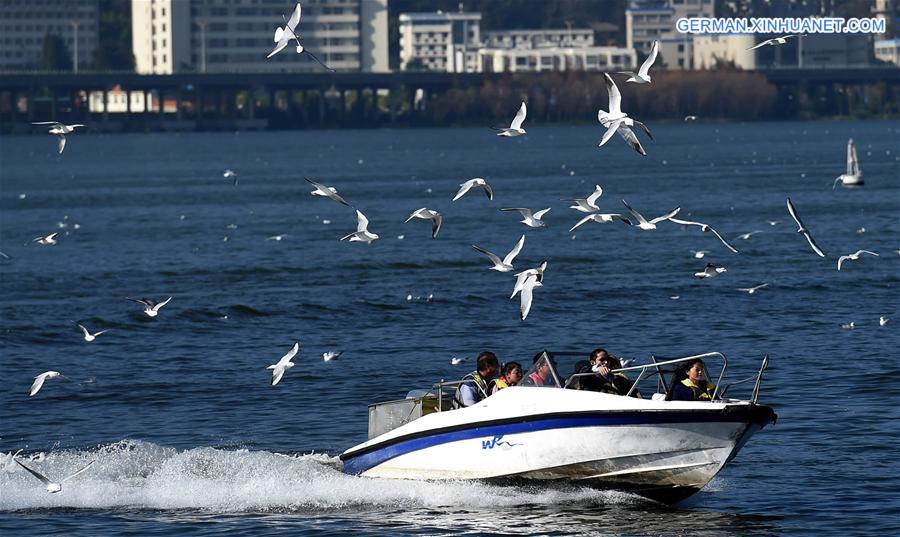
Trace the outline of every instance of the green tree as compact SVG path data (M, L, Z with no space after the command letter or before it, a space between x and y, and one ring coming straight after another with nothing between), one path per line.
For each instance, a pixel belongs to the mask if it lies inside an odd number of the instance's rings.
M44 38L39 67L41 70L54 71L68 71L73 68L72 55L62 38L54 34L47 33Z
M134 58L132 50L131 0L100 0L99 7L100 12L98 32L99 41L94 63L94 69L104 71L134 71Z

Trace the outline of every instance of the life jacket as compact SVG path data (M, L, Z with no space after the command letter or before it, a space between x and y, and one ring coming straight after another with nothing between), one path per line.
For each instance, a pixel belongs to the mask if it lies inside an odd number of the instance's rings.
M494 381L494 385L497 391L498 390L504 389L510 387L506 380L502 375L501 377L500 377Z
M681 384L688 388L693 392L694 400L711 400L713 391L713 388L711 384L705 380L701 381L702 385L700 386L696 385L688 378L681 380Z
M461 390L462 386L466 384L470 384L474 383L476 390L475 389L476 402L483 399L490 394L488 383L480 375L476 370L464 376L462 380L463 381L457 388L454 400L455 406L458 408L462 408L465 406L462 401ZM464 382L468 380L473 382L470 383Z
M601 392L615 395L626 396L631 388L632 387L632 383L625 373L614 373L611 378L604 382L601 388ZM636 389L632 391L632 397L641 398L640 392Z

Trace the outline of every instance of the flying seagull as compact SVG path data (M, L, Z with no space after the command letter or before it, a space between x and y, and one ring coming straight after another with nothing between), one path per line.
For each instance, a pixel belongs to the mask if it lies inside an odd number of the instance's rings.
M223 171L223 178L230 179L234 180L233 181L233 185L236 186L238 182L238 177L237 173L230 169L227 169Z
M37 394L41 389L45 381L45 380L57 378L69 379L59 372L57 371L47 371L42 373L35 377L32 385L29 392L29 396L33 396Z
M19 464L23 468L46 485L46 490L50 493L57 493L61 492L63 483L82 473L93 464L97 460L92 460L86 465L74 473L63 479L58 482L53 482L49 479L39 472L27 466L19 460L14 458L15 462Z
M769 39L761 42L754 46L745 50L752 50L768 45L773 46L786 44L788 38L797 37L801 34L791 34L783 36Z
M843 262L849 260L859 260L861 254L866 254L874 256L880 256L877 253L866 250L859 250L854 253L839 257L837 264L838 271L840 271L842 267Z
M523 101L516 115L508 128L498 127L491 127L495 130L499 131L497 135L507 137L514 137L523 135L527 133L521 126L525 119L527 111L525 102Z
M890 319L886 317L882 316L880 316L879 319L879 326L884 326L888 323Z
M816 254L821 257L825 258L825 254L817 245L809 232L802 223L790 198L787 198L787 208L791 216L797 224L798 228L797 232L803 234Z
M680 210L680 207L677 208L664 215L651 219L653 220L648 221L639 213L635 210L624 200L622 200L627 209L634 215L637 220L637 223L631 223L631 225L643 230L656 230L656 224L662 221L671 219L673 216L677 215Z
M501 208L500 211L510 211L519 212L523 217L522 223L533 228L546 227L546 223L541 220L544 214L546 214L551 208L546 208L532 213L531 209L523 208Z
M296 52L300 54L305 52L308 55L316 62L329 71L334 72L334 70L323 63L315 55L305 48L296 32L295 32L301 17L301 6L298 1L289 19L285 20L285 26L276 28L274 36L275 48L268 54L266 58L270 58L285 48L292 40L296 42Z
M766 283L765 283L749 288L739 288L736 290L740 291L745 292L749 294L753 294L758 290L766 287L770 284Z
M356 210L358 223L356 232L344 236L340 240L345 240L349 239L350 242L365 242L368 244L380 237L376 234L372 233L367 229L369 222L365 215L358 210Z
M502 260L494 254L473 244L473 248L487 256L491 260L494 265L489 269L501 272L509 272L513 270L512 262L520 252L524 244L525 239L525 235L523 234L509 253Z
M640 67L638 72L626 71L618 72L618 74L623 74L631 76L625 82L644 83L651 83L651 78L648 71L655 61L657 57L659 49L659 41L654 41L649 55Z
M271 385L274 386L278 384L284 374L286 369L292 368L295 364L291 360L299 352L299 342L296 342L290 350L275 364L268 366L267 369L273 370L272 373Z
M695 277L702 279L715 277L725 272L728 272L726 268L710 263L702 270L704 271L694 273Z
M545 269L546 271L547 261L543 261L540 266L520 272L516 274L517 279L512 293L509 298L511 299L523 289L528 278L533 276L537 278L538 282L542 283Z
M532 275L527 277L524 283L523 283L520 295L520 316L523 321L526 319L532 306L533 296L533 288L543 286L536 275Z
M79 323L75 322L79 329L80 328L83 333L84 340L87 342L93 342L99 335L108 331L108 329L99 331L92 334L86 327Z
M646 152L630 127L637 125L653 140L652 134L644 124L630 117L621 111L621 94L615 83L609 75L604 72L608 94L608 112L602 109L598 110L598 121L607 129L602 138L598 143L598 147L602 147L610 138L616 132L637 152L645 156Z
M694 258L701 259L710 251L703 250L697 251L696 251L691 250L692 254L693 254Z
M340 196L335 188L324 185L314 181L305 176L305 180L314 186L316 188L309 193L314 196L320 196L329 198L346 206L350 205Z
M462 357L451 357L450 362L451 365L459 365L468 360L468 358Z
M328 351L323 353L323 361L329 361L338 359L343 353L343 351L337 352Z
M57 243L56 237L59 234L55 232L48 235L35 237L31 242L36 243L42 245L56 245Z
M737 237L738 239L747 240L748 240L754 235L763 231L759 230L755 230L750 232L742 234Z
M451 201L455 201L459 199L464 195L469 192L469 190L475 187L483 188L485 193L489 200L493 200L493 192L491 186L482 178L474 178L459 184L460 188L452 199Z
M604 191L600 185L595 185L595 189L587 198L581 199L567 199L561 201L570 201L576 204L569 207L580 212L589 213L595 212L600 210L596 203L596 202Z
M408 217L404 223L407 223L414 218L430 220L432 225L432 238L435 239L441 227L443 217L439 212L425 208L422 208L415 211Z
M684 121L686 122L695 121L697 120L697 116L693 115L688 115L684 117Z
M158 303L150 299L144 298L139 299L131 298L128 299L144 305L144 312L147 316L152 318L157 316L161 308L168 304L173 297L171 296L165 300Z
M728 249L734 253L738 253L738 251L713 228L707 224L679 219L673 218L668 219L674 223L689 226L693 225L699 227L704 232L712 232ZM702 258L706 251L700 251L703 253L695 252L695 257Z
M85 127L85 125L81 124L66 125L58 122L51 121L49 122L33 122L32 125L52 125L48 132L50 134L56 135L58 138L58 151L60 155L63 151L66 144L66 135L74 132L75 128L80 127Z
M584 217L568 231L571 232L577 228L590 221L601 223L610 223L615 220L619 220L630 225L635 225L626 217L617 213L612 214L610 213L593 213L595 214L590 214Z

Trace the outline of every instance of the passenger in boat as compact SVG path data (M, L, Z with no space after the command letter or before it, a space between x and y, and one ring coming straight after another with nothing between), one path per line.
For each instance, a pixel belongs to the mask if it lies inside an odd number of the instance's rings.
M670 400L683 401L710 401L714 392L714 387L706 378L706 372L704 362L699 358L687 362L676 374L669 395Z
M525 386L539 386L554 385L551 370L551 363L555 364L551 355L546 351L542 351L534 356L533 361L532 372L527 375L525 379L521 381L520 385Z
M580 389L625 396L632 390L633 382L623 372L612 373L613 370L622 368L621 362L617 358L613 357L603 348L598 348L591 352L589 365L578 372L582 373L595 372L594 376L580 377ZM631 393L632 397L641 398L640 392L636 389Z
M492 395L502 389L517 385L522 380L523 372L521 365L517 362L509 362L503 365L501 376L493 383L491 390Z
M494 353L485 351L478 356L476 364L476 370L464 376L462 380L464 381L457 390L454 400L457 408L470 406L475 404L490 395L489 386L492 380L496 378L500 370L500 366L499 361Z

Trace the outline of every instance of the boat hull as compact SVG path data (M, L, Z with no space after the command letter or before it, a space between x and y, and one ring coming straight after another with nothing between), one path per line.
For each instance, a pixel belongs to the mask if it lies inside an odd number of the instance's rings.
M864 186L864 181L862 175L849 175L845 174L840 176L841 184L844 187L851 188Z

